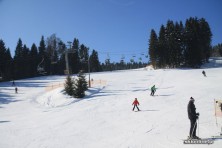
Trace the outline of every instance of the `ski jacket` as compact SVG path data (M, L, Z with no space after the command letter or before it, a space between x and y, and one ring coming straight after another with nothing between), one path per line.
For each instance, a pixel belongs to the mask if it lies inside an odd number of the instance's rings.
M134 100L133 104L131 105L139 105L139 104L138 100Z
M156 91L156 90L155 86L152 86L151 89L152 91Z
M188 112L188 118L191 120L196 120L198 117L196 111L195 105L194 105L193 101L190 100L188 104L187 110Z

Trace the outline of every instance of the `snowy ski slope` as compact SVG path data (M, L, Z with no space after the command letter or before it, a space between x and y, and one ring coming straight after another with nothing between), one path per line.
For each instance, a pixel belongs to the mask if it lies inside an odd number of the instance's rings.
M18 94L15 95L14 86L11 86L11 82L6 82L0 83L0 148L184 148L205 148L221 148L222 144L222 139L216 140L210 145L187 145L183 144L183 140L188 136L190 124L187 115L187 104L191 96L195 99L196 111L200 113L199 128L197 132L201 138L209 138L212 136L219 135L220 127L222 124L222 120L217 119L219 126L216 125L216 120L214 114L214 99L222 99L222 69L220 59L212 60L210 64L205 65L204 69L206 72L207 77L203 77L202 72L203 69L175 69L147 70L143 69L97 73L90 74L94 80L103 81L107 83L99 83L95 85L87 91L87 95L84 99L80 100L66 96L63 92L62 87L57 87L48 91L46 86L51 87L56 84L61 84L65 81L65 76L39 77L28 79L15 81L18 88ZM140 104L141 112L136 112L132 111L132 102L136 96ZM150 97L150 87L155 84L158 89L154 97Z

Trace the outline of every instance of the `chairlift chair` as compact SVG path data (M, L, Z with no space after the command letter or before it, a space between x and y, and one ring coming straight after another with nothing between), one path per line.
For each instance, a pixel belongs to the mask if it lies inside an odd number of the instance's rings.
M57 64L57 61L52 61L51 64Z
M134 59L130 59L130 62L133 63L134 63Z
M42 75L45 75L47 73L43 67L38 66L37 68L37 72Z
M38 64L37 71L39 74L44 75L47 73L43 67L41 66L40 66L44 60L44 58L42 58L42 61Z
M122 56L121 59L124 60L125 58L125 56Z

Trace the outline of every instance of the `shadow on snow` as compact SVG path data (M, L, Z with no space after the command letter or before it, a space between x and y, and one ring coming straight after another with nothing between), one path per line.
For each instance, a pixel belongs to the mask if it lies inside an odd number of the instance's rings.
M21 100L15 100L13 96L12 98L12 96L1 93L0 94L0 105L3 104L8 104L13 102L17 102Z

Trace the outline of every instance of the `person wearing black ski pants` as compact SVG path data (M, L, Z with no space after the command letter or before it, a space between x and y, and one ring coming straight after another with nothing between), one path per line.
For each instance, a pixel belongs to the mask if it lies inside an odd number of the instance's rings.
M189 102L188 105L187 109L188 113L188 117L190 120L190 130L189 134L190 138L198 139L199 137L196 136L197 122L197 118L198 120L199 113L196 113L196 108L194 104L194 100L195 102L194 98L191 97Z

